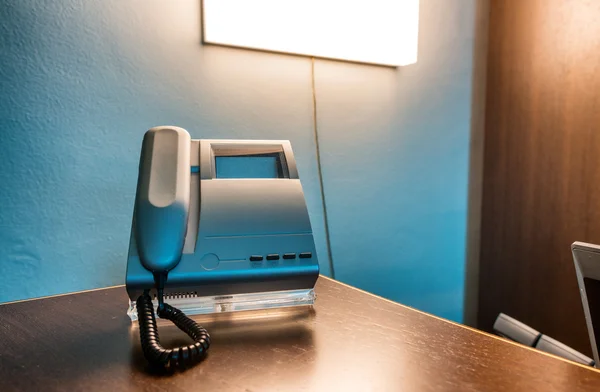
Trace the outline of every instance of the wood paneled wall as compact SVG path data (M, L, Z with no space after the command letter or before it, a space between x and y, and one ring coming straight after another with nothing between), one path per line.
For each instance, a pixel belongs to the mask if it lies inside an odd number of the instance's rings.
M600 0L491 0L486 105L484 171L482 213L478 326L489 331L498 312L504 312L585 353L591 354L570 249L571 243L577 240L600 244Z

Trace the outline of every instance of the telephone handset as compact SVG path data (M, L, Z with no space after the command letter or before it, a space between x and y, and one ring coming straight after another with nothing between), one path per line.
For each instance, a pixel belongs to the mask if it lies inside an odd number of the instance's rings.
M177 265L181 258L185 237L189 212L190 192L190 136L184 129L176 127L157 127L148 131L144 137L140 162L136 208L136 237L141 262L145 268L153 272L162 271L167 272Z
M165 349L160 345L152 301L147 289L136 301L142 348L145 356L151 364L166 367L190 365L203 359L210 344L210 338L207 331L176 308L164 303L163 293L168 274L179 262L182 255L188 221L190 196L190 136L184 129L176 127L157 127L149 130L144 137L140 162L134 222L139 258L142 265L153 274L157 292L158 306L158 315L171 321L194 340L193 344L173 349Z

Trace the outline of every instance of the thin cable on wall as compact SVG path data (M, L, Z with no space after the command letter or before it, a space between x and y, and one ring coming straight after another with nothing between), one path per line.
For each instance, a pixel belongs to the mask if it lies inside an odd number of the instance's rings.
M328 220L327 206L325 196L323 176L322 172L319 140L318 133L317 110L317 106L315 82L315 58L311 56L311 83L313 107L313 127L316 150L317 165L320 188L321 198L323 209L323 217L324 227L328 256L328 260L332 277L335 278L335 273L332 254Z

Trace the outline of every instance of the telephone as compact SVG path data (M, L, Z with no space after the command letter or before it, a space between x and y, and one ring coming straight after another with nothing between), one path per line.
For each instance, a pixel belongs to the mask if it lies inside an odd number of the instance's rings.
M203 359L211 343L208 332L178 309L165 303L165 299L184 299L197 305L189 313L248 309L247 304L252 302L256 308L311 303L314 299L314 286L318 278L319 266L309 217L290 141L210 140L192 140L186 130L171 125L148 129L143 139L126 277L126 289L137 316L144 355L150 363L164 367L187 366ZM195 341L192 345L166 350L160 345L154 311L156 302L158 316L171 321ZM230 304L237 300L246 306L222 307L224 298Z

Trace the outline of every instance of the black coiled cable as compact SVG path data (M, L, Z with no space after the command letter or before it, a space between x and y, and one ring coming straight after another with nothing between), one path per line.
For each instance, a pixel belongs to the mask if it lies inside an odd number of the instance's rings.
M152 300L149 294L146 292L136 300L141 343L142 348L145 358L153 365L165 368L184 368L201 361L205 357L210 345L210 336L206 330L178 309L166 304L160 303L158 310L159 317L170 320L181 330L193 339L194 343L187 346L170 349L165 349L160 343Z

